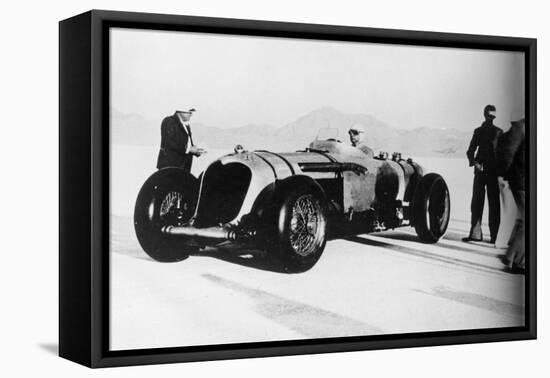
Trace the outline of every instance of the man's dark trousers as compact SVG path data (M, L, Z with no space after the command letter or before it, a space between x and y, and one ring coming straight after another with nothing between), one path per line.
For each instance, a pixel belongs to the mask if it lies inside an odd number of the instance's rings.
M471 205L471 222L470 239L483 239L483 236L481 226L485 200L485 194L487 193L489 212L489 228L492 240L496 239L500 223L500 206L499 187L497 177L496 175L490 175L483 172L476 172L474 176L472 200Z

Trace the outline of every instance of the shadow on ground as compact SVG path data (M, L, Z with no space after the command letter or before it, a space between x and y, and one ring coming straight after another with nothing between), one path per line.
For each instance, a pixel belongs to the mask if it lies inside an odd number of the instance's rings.
M279 273L287 273L281 264L276 259L269 256L266 252L255 250L246 250L235 248L210 248L190 256L195 257L209 257L218 259L227 262L255 269Z
M475 293L457 290L447 287L440 286L427 290L423 290L415 289L415 291L464 304L492 312L501 315L522 318L525 311L524 306L511 303Z
M424 249L402 246L358 236L344 238L348 241L387 249L392 251L420 257L431 261L435 261L465 268L475 271L497 273L507 273L505 269L479 263L457 258L441 255L434 253L425 251Z
M437 243L438 248L439 247L462 252L483 256L496 258L503 253L501 250L493 248L492 246L488 244L485 246L489 251L485 251L469 248L467 243L464 243L464 246L461 246L453 244L446 244L444 240L458 241L453 238L448 238L447 235ZM407 241L413 243L418 244L419 247L426 244L420 241L416 235L405 233L378 233L372 235L386 239ZM463 243L460 237L459 242ZM490 251L489 249L494 249L494 251ZM481 245L481 243L476 245Z
M287 298L272 294L266 291L249 287L213 274L202 274L202 277L220 286L243 294L253 300L255 312L260 315L307 337L336 337L380 334L384 333L381 329L374 325L361 321L330 311Z
M57 356L59 352L58 344L56 343L41 343L37 345L39 348L49 353Z

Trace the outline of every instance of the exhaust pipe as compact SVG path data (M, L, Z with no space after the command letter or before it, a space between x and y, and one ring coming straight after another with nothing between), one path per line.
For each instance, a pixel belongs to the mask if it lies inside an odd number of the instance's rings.
M217 242L230 241L235 241L235 232L222 227L217 227L197 228L190 226L166 226L162 228L162 232L167 234L184 236L190 238L203 241Z

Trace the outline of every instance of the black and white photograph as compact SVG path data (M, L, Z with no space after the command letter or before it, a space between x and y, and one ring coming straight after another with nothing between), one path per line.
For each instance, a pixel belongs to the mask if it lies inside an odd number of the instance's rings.
M192 346L521 327L526 325L525 240L526 173L525 53L510 51L155 30L116 27L109 30L109 196L109 351Z

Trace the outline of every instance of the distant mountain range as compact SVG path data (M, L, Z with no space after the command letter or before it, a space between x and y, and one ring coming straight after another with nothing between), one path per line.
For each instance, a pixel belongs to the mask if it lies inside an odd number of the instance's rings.
M277 127L266 124L250 124L235 128L221 128L192 122L194 139L199 145L211 148L232 150L236 144L241 144L247 149L265 149L277 151L290 151L307 147L319 134L335 136L337 129L337 138L348 144L347 130L353 125L358 124L365 128L365 142L376 151L401 152L405 155L416 156L449 156L464 155L472 133L453 129L442 129L425 127L409 130L396 128L381 121L371 115L361 114L348 114L330 107L323 107L313 111L282 127ZM155 121L148 120L137 114L125 114L111 109L111 139L114 144L159 146L161 118Z

